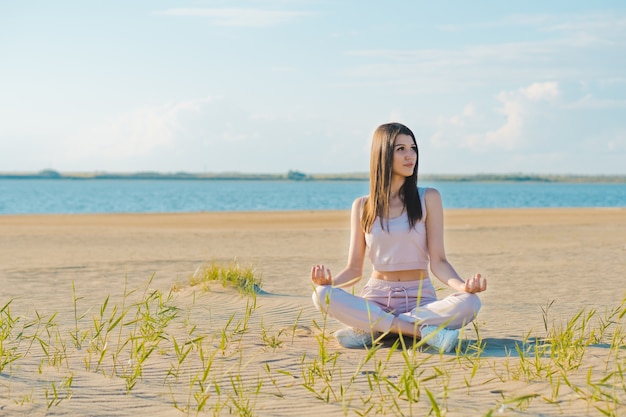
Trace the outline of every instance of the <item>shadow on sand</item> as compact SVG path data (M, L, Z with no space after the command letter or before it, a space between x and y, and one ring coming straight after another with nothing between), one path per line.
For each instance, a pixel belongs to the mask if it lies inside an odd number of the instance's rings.
M444 355L461 355L465 354L483 357L501 358L510 357L521 357L520 352L525 356L535 356L536 352L540 352L542 357L549 357L550 347L545 339L537 338L524 340L516 338L508 338L485 338L481 340L480 347L477 340L467 339L462 340L458 350L447 353ZM380 341L383 347L391 348L399 339L397 335L388 335ZM426 346L420 346L419 351L426 353L437 353L436 349ZM588 346L592 348L609 349L611 348L610 344L593 344ZM413 339L407 340L405 337L405 345L410 349L413 344Z

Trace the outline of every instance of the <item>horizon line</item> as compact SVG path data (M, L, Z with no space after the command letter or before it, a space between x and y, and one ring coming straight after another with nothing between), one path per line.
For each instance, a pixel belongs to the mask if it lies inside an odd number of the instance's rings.
M0 179L156 179L188 179L192 180L231 179L282 180L369 180L369 172L319 173L308 174L300 171L290 170L285 173L247 173L234 171L222 172L191 172L179 171L175 172L153 171L116 172L112 171L59 171L51 169L46 169L38 171L26 171L0 172ZM427 180L458 181L562 181L609 180L613 182L626 182L626 174L580 174L508 172L510 173L475 173L471 174L431 173L420 173L419 178Z

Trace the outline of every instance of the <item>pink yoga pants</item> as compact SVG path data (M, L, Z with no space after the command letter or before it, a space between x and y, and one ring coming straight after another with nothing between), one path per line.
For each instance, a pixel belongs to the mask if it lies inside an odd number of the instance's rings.
M388 332L395 317L420 326L425 325L444 326L450 329L457 329L463 327L475 318L481 306L480 298L476 295L469 293L455 293L437 301L435 290L429 278L417 281L401 282L391 282L370 278L358 297L342 289L330 286L316 286L313 296L313 302L318 310L350 327L356 328L368 331Z

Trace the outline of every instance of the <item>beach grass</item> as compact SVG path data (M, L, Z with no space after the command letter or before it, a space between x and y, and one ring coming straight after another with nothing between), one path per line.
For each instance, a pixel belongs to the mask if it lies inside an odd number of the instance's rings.
M0 312L0 395L26 411L39 404L49 410L71 401L79 389L75 380L82 375L98 374L130 395L151 386L173 409L184 415L264 415L267 404L279 405L293 395L305 403L325 405L331 415L462 415L559 415L566 410L582 409L581 415L620 416L626 409L625 373L626 369L626 299L600 313L594 309L581 309L570 318L553 317L550 302L542 310L543 329L520 336L513 349L503 348L495 354L482 337L479 323L465 329L464 340L452 354L440 354L418 342L400 337L382 339L370 349L346 351L333 340L328 316L312 320L312 333L304 339L295 333L302 325L301 313L294 312L287 323L273 323L265 319L259 290L261 281L251 267L213 262L188 278L193 295L151 288L152 278L141 288L124 290L120 301L113 303L106 295L98 307L85 306L75 290L67 308L73 312L71 320L61 322L57 313L37 313L30 317L11 314L12 301L5 302ZM210 304L213 294L205 291L212 282L244 295L232 307ZM34 384L26 394L14 395L12 386L30 372ZM488 395L491 400L474 402L464 410L464 400ZM210 313L210 326L201 318ZM204 297L197 298L195 291L200 290Z
M189 279L189 285L193 287L200 287L210 292L210 283L221 283L223 287L232 287L236 289L243 295L253 295L261 291L262 279L256 273L253 266L244 266L234 260L225 264L214 261L205 266L197 268L193 275Z

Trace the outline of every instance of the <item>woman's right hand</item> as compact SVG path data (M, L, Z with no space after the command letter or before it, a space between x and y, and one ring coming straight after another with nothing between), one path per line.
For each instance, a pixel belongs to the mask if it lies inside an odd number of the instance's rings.
M466 280L464 286L464 292L471 293L476 293L484 291L487 289L487 280L480 275L482 274L475 274L474 276Z
M311 268L311 279L314 284L322 286L328 285L332 285L332 277L330 269L326 269L324 265L316 265Z

